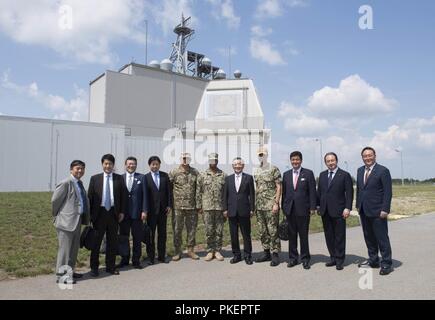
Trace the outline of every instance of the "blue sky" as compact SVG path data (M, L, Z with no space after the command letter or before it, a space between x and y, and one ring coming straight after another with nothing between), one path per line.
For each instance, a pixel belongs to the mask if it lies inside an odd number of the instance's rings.
M409 1L321 0L166 0L162 1L120 0L21 1L0 0L0 114L9 115L80 120L87 118L89 82L107 69L117 69L132 60L145 63L145 19L149 23L148 60L166 58L171 52L170 45L175 39L172 29L182 13L191 17L196 34L189 47L193 51L204 53L228 73L228 47L232 47L232 71L239 68L245 76L253 79L265 114L266 125L273 129L272 160L285 168L289 151L299 149L305 154L304 165L318 172L320 168L319 142L314 139L321 139L323 151L337 151L343 168L347 168L354 174L361 162L359 151L364 145L372 145L378 150L378 161L391 169L393 177L401 178L400 155L395 149L403 151L405 177L424 178L435 177L435 53L435 2L430 0ZM359 7L369 5L373 11L373 29L362 30L359 26ZM59 27L60 9L64 4L72 8L72 27L67 29Z

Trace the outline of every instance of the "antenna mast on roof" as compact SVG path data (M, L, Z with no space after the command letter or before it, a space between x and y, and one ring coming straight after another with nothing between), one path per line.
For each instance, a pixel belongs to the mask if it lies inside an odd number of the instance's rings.
M173 43L173 49L170 58L173 64L175 69L174 71L179 73L186 74L188 61L187 56L187 50L186 52L187 45L191 39L192 35L194 34L194 30L188 26L191 16L185 19L182 13L181 19L181 23L174 28L174 33L178 34L177 35L177 39L175 43Z

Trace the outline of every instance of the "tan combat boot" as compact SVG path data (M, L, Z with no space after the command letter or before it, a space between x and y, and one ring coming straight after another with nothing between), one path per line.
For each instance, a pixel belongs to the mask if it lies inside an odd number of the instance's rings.
M213 252L208 252L208 253L205 258L204 260L207 261L211 261L213 258Z
M195 251L194 253L193 248L188 248L187 253L187 255L191 258L195 260L199 260L199 256L195 254Z
M172 261L179 261L181 259L181 255L179 254L176 255L172 257Z
M218 250L216 253L215 251L215 258L219 261L223 261L224 259L224 258Z

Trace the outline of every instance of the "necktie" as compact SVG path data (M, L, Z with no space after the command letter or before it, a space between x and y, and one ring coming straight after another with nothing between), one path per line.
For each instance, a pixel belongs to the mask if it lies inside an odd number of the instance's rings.
M293 180L293 185L295 190L296 190L298 178L298 171L296 171L298 170L294 171Z
M80 191L80 195L82 200L83 208L83 213L84 213L88 212L87 203L86 195L85 190L83 184L81 180L78 180L78 184Z
M236 175L236 191L239 192L240 184L240 175Z
M369 168L364 169L367 171L365 171L364 180L364 185L366 185L368 178L370 174L371 169Z
M127 183L128 191L131 192L133 181L133 176L134 175L130 174L128 180L128 185Z
M110 183L110 176L108 175L106 176L106 180L105 197L104 206L107 211L110 211L111 207L111 200Z
M329 172L328 181L328 189L331 183L333 178L333 171L331 171Z
M157 188L158 190L159 188L159 181L158 176L159 178L159 174L160 173L156 172L154 174L154 181Z

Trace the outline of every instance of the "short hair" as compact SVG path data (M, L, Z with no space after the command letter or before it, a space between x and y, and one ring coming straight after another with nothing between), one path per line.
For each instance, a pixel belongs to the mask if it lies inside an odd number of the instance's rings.
M291 151L290 158L291 159L293 157L298 157L302 160L303 160L302 153L299 151L293 151L292 153Z
M72 168L76 166L81 166L85 168L85 163L83 161L79 160L73 160L70 165L70 170L74 169Z
M242 164L244 164L244 160L240 157L235 157L232 162L234 163L236 161L241 161Z
M364 151L369 150L371 150L374 154L375 156L376 154L376 152L374 148L367 146L363 148L361 152L361 156L363 155Z
M107 160L113 163L114 165L115 163L115 157L111 154L107 154L103 155L101 159L101 163L102 163L106 160Z
M126 158L125 163L126 164L128 163L126 162L130 160L135 161L136 165L137 163L137 159L135 157L131 156L130 156Z
M336 153L332 152L327 152L329 153L326 153L324 157L324 161L326 162L326 157L331 155L335 157L335 158L338 163L338 157Z
M151 156L148 160L148 165L152 165L151 164L153 161L157 161L160 165L161 163L161 161L159 157L157 156Z

